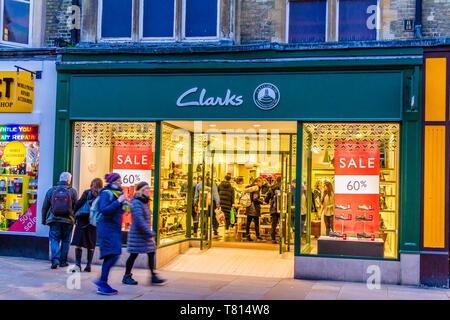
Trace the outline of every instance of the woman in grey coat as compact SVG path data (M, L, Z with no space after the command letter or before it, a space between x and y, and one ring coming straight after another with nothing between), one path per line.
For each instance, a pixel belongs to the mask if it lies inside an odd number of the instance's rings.
M145 182L140 182L136 188L136 193L131 202L132 212L132 223L128 235L127 248L130 255L126 263L126 271L122 283L132 285L136 285L139 283L132 278L131 271L138 254L147 254L149 267L152 275L151 282L153 285L162 284L166 281L159 278L154 271L155 253L156 249L154 241L155 234L151 227L151 217L152 213L148 206L149 198L149 185Z

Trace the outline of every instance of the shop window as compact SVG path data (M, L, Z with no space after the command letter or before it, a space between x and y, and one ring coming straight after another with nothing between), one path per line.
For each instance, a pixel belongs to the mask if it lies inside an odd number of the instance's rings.
M377 0L339 0L338 3L338 37L339 41L366 40L377 40L377 13L378 11Z
M0 231L36 232L36 210L39 157L39 125L8 125L0 124Z
M327 9L327 1L306 0L302 1L289 1L289 26L288 39L289 43L306 42L322 42L326 41Z
M161 156L160 177L160 193L159 222L160 244L170 243L176 241L186 239L186 224L188 216L188 201L192 201L188 196L188 176L190 161L190 132L167 123L163 123L162 128Z
M116 172L120 174L123 182L122 186L125 195L131 199L135 192L135 186L142 181L148 182L150 186L150 195L149 208L153 211L153 198L155 151L155 123L151 122L74 122L73 178L73 186L80 194L85 190L89 189L92 180L96 178L104 179L105 173ZM131 212L126 212L123 217L122 230L127 232L131 224Z
M184 0L184 36L187 38L213 38L217 37L218 15L218 9L219 5L217 0Z
M143 0L141 3L142 31L142 38L174 38L175 12L176 4L174 0L168 0L164 1L156 0Z
M301 239L301 253L308 254L386 258L397 258L398 226L399 124L368 124L343 123L339 124L322 124L306 123L303 130L302 210L301 215L302 228Z
M29 43L31 23L31 16L32 0L3 0L1 3L3 31L2 40L7 43L11 43L24 45L28 45Z
M133 4L133 0L99 0L99 16L102 18L98 20L101 22L98 29L100 30L100 38L105 39L131 39L132 35Z

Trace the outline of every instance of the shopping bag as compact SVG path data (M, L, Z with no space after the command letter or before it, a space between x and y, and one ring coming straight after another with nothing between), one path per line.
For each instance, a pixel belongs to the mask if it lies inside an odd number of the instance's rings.
M231 224L235 224L235 217L234 210L235 209L231 208L230 215L230 222Z
M223 222L225 218L225 216L221 209L219 208L215 210L216 217L216 221L217 220L219 224Z

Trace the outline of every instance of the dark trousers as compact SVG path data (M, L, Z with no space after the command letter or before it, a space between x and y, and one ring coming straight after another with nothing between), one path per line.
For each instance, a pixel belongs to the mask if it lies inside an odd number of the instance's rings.
M226 211L222 209L223 212L225 217L225 230L228 230L230 226L231 222L231 218L230 211Z
M301 215L301 233L305 233L306 231L306 225L305 227L306 221L306 213L305 215Z
M65 223L58 222L50 223L50 229L49 236L51 251L51 258L52 264L63 264L67 262L67 258L70 246L70 243L72 235L73 225Z
M333 224L333 216L324 216L324 220L326 228L326 235L329 236L330 230L333 231L334 231Z
M129 257L126 262L126 274L130 274L133 267L135 261L138 256L138 253L131 253ZM149 268L152 274L153 274L155 263L155 259L154 261L155 256L155 252L149 252L148 254L147 252L148 258L148 262Z
M192 210L193 229L194 234L196 234L198 230L199 220L199 213L195 212L195 207L193 207Z
M104 256L104 261L103 261L101 274L100 281L107 282L110 271L117 261L119 259L120 255L109 255L105 257Z
M280 218L280 217L279 213L275 214L271 214L272 221L271 222L271 236L272 240L275 240L276 234L276 229L278 225Z
M254 221L256 236L259 237L259 216L247 216L246 234L247 238L250 234L250 226L252 221Z

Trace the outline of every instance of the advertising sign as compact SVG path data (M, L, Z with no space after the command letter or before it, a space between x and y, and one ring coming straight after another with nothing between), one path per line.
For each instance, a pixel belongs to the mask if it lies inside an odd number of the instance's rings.
M380 156L379 145L379 141L335 141L335 231L345 234L350 233L366 234L370 239L370 234L379 233L379 162Z
M8 231L23 232L35 232L36 230L36 210L37 202L34 202L24 214L8 229Z
M3 160L7 162L8 164L12 166L16 166L20 164L25 161L27 152L26 148L22 142L16 141L12 141L14 142L9 142L4 149L3 154Z
M16 72L0 72L0 113L30 113L33 111L34 101L34 77L28 72Z
M151 185L152 152L152 145L148 141L116 139L114 140L113 163L113 172L120 174L122 181L122 187L129 187L134 186L140 182L144 181Z

